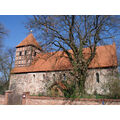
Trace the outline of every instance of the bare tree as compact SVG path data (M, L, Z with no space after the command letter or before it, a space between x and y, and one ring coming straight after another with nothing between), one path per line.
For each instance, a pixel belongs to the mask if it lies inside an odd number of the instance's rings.
M10 72L13 67L14 61L14 57L15 49L9 49L5 51L0 57L0 79L3 89L4 92L7 88L8 89L10 77Z
M96 46L101 44L99 43L103 42L109 42L114 39L114 36L116 36L118 32L116 32L119 28L119 23L117 20L117 25L115 21L120 18L118 17L120 16L109 16L103 15L105 16L97 15L91 15L93 16L87 15L76 16L72 15L66 15L62 16L33 16L26 25L26 26L29 30L32 29L40 40L41 46L48 48L44 50L50 51L51 50L57 51L62 50L67 56L71 64L73 69L69 72L73 77L72 82L70 82L70 84L65 83L67 89L62 91L65 92L69 93L69 97L70 97L77 94L77 95L81 95L85 93L85 84L87 73L88 68L96 53ZM86 55L83 48L87 48L85 47L89 48L89 53ZM71 49L71 51L68 50Z
M8 31L7 31L2 23L0 23L0 49L3 45L2 41L5 36L7 35Z
M2 63L3 60L3 58L2 58L3 38L7 35L8 31L5 29L4 25L2 23L0 23L0 51L1 51L1 54L0 54L0 63ZM3 90L3 86L1 85L2 84L2 80L0 79L0 93L3 93L2 91L5 91ZM0 76L2 76L2 74L0 74ZM1 70L0 71L1 72ZM0 68L1 69L1 68Z

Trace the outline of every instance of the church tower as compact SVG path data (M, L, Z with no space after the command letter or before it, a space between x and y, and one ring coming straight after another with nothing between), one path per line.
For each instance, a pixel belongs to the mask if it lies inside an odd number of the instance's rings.
M32 33L30 33L20 44L16 46L16 52L15 63L15 67L22 67L31 65L32 62L38 53L39 54L41 51L42 53L42 50L40 46L34 37Z

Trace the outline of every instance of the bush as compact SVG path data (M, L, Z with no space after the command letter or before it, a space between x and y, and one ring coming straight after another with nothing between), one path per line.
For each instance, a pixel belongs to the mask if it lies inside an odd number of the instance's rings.
M0 86L0 94L4 95L5 91L3 86Z
M120 98L120 80L119 79L115 79L113 80L109 83L108 84L109 89L108 87L109 90L109 92L107 96L107 97L111 98L116 99Z
M8 90L9 85L9 81L5 82L7 83L1 84L0 85L0 94L4 95L6 90Z

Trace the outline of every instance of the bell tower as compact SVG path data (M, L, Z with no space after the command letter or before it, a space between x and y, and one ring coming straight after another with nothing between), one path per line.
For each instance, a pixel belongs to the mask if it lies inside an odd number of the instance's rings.
M32 62L38 53L39 54L41 51L42 53L42 50L40 46L34 37L32 33L30 33L20 44L16 46L16 52L15 63L15 67L23 67L31 65Z

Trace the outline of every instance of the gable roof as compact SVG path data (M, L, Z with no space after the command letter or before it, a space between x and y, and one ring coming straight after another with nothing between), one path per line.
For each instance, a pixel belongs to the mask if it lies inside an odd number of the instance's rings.
M20 44L15 47L17 48L22 47L30 45L37 47L38 49L42 49L41 48L39 44L34 37L32 33L30 33Z
M56 52L54 52L43 54L44 53L39 54L33 62L32 65L31 65L27 67L16 67L12 69L11 73L17 73L32 72L49 71L67 70L73 69L72 68L72 67L70 63L70 62L66 56L62 51L59 51L55 53ZM89 68L101 68L114 67L118 66L117 62L116 47L115 43L113 43L113 45L98 46L96 49L96 54L94 58L91 63L90 62ZM83 52L87 54L86 55L89 53L90 49L88 48L84 48ZM71 50L70 51L71 53Z

